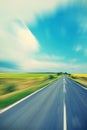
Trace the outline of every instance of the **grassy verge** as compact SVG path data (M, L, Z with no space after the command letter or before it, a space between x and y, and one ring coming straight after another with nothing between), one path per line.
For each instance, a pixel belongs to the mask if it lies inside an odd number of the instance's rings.
M71 75L70 78L81 85L87 88L87 74L73 74L75 75Z
M2 83L4 83L1 88L4 88L4 89L2 89L1 93L2 91L2 94L0 100L0 109L2 109L10 105L23 98L39 89L58 79L58 77L54 76L54 77L47 75L39 75L39 77L35 75L29 77L29 75L27 76L23 75L25 76L20 80L17 79L21 76L17 77L18 76L17 74L16 79L14 79L14 75L13 78L14 80L11 80L11 78L13 77L6 78L4 77L2 78L2 82L4 78L5 78L4 82ZM4 94L4 92L3 92L5 88L6 91L6 87L10 87L8 85L4 87L4 85L5 85L10 82L14 82L12 83L16 82L16 84L19 83L16 87L15 91L9 91L9 93ZM19 85L20 83L22 86L21 88ZM10 78L11 81L9 81L9 78ZM12 89L13 88L9 89L12 90ZM27 88L26 86L27 84ZM10 86L11 88L11 85Z

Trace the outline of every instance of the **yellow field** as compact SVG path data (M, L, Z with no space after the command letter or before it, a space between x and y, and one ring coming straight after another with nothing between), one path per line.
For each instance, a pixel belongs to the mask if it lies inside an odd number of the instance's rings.
M87 77L87 74L72 74L73 76L82 77Z
M87 74L72 74L73 77L74 75L74 80L80 83L85 87L87 87Z

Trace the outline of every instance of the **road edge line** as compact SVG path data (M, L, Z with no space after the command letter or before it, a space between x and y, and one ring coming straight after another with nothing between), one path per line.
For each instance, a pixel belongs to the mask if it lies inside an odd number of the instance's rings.
M0 109L0 114L1 114L15 106L25 100L29 98L35 94L41 91L53 83L54 83L58 80L57 78L57 80L52 82L52 83L50 83L42 88L37 90L38 91L36 91L25 97L16 102L9 106L1 110Z
M72 79L71 79L73 82L77 84L77 85L85 90L87 90L87 88L82 85L78 82Z

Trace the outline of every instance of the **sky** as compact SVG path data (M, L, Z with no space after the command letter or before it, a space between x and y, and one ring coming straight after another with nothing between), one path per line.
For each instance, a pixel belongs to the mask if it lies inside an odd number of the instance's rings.
M0 72L57 72L80 73L87 73L87 4L86 0L31 0L0 0Z

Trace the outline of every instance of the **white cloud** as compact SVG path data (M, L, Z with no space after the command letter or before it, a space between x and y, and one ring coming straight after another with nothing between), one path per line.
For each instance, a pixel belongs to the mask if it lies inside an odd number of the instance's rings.
M79 60L75 58L71 59L70 58L69 63L75 63Z
M23 22L21 24L22 26L19 25L19 24L15 22L15 23L12 24L12 29L13 34L10 33L12 32L2 31L1 29L0 33L1 39L0 50L1 48L0 53L1 53L0 57L0 60L12 61L16 63L16 64L21 67L19 68L23 71L37 71L41 70L42 71L47 71L45 70L49 71L54 70L56 71L56 69L61 67L63 66L63 67L67 65L55 62L52 62L52 61L56 60L54 61L60 60L65 58L61 56L49 55L48 54L40 55L40 59L39 60L35 60L38 58L35 59L36 53L40 51L40 46L37 40L30 30L29 30Z
M20 18L31 23L35 22L36 17L38 16L43 17L41 16L48 13L52 13L54 12L56 8L60 8L61 6L65 6L69 3L71 3L70 0L1 0L0 3L0 18L1 28L3 24L3 28L5 26L15 19Z
M46 61L57 61L64 60L65 57L63 56L50 55L46 54L43 54L41 55L37 58L41 60L42 59Z
M71 63L73 64L69 63L57 62L41 61L33 59L31 60L29 62L29 60L25 62L24 61L22 65L21 63L21 68L23 68L23 71L36 72L43 71L41 72L45 71L46 73L46 71L50 72L54 72L61 71L73 73L75 72L79 73L80 72L84 72L82 73L86 72L85 69L87 68L87 64L77 64Z
M55 12L56 8L60 8L62 6L66 6L66 5L71 3L71 1L69 0L1 0L0 3L0 60L8 60L16 62L20 67L21 65L21 69L25 71L64 71L62 70L66 71L80 68L81 69L80 65L69 64L67 63L56 62L56 60L60 60L64 58L64 57L52 55L50 56L47 54L41 56L43 60L37 60L34 58L37 52L39 52L40 48L40 46L37 40L30 30L29 30L23 22L29 22L32 24L36 22L37 15L38 16L42 18L43 18L43 15L53 13ZM77 52L82 51L82 47L81 46L77 46L76 50ZM23 20L20 24L14 21L19 18ZM65 35L64 29L63 31L63 35ZM47 33L49 39L49 34L47 31ZM87 51L85 48L85 53L87 53ZM55 62L52 62L52 60L55 60ZM19 25L21 24L22 26Z
M83 56L87 56L87 46L81 45L77 45L74 50L77 52L81 52L85 55Z
M24 27L23 28L17 24L18 23L13 21L16 21L18 19L22 19L22 21L26 22L28 22L27 21L31 23L35 22L37 16L43 17L41 16L48 13L53 13L57 7L64 6L68 4L69 2L69 0L60 0L62 1L56 0L21 0L1 0L0 3L0 50L0 59L6 60L4 59L17 60L18 58L18 61L24 59L25 59L25 53L28 52L30 56L30 52L33 53L31 52L35 53L39 51L39 47L40 47L36 39L29 29L26 26L23 22L22 23Z
M30 53L35 52L39 50L39 46L38 42L35 37L32 33L26 26L24 23L24 28L19 27L21 26L16 25L15 28L17 37L16 38L19 44L19 46L22 52L29 52Z
M55 69L60 68L60 63L52 62L45 61L41 61L33 59L29 61L27 61L22 64L23 68L27 68L26 69L31 71L36 70L43 70L41 71L46 70L44 71L48 70L47 71L57 70ZM64 64L63 66L65 66Z
M56 62L51 62L55 60L55 61L63 59L65 57L60 56L50 55L47 54L41 55L39 60L35 60L38 58L35 59L36 53L40 51L40 46L37 40L30 30L29 30L23 22L21 22L21 26L16 22L15 21L12 25L12 32L14 34L11 34L11 32L6 31L2 31L1 29L0 33L1 39L0 47L1 51L0 49L1 56L0 54L0 60L12 61L16 63L16 64L21 67L19 68L23 71L44 71L48 70L46 71L52 71L50 70L56 71L57 68L60 68L60 66L64 68L67 65L65 64L58 63Z
M82 45L78 45L75 47L75 51L78 52L82 50L83 49Z
M0 43L0 59L3 60L10 60L18 62L21 61L27 57L27 55L32 55L39 51L39 48L40 46L37 40L33 34L31 32L25 25L22 27L17 24L14 25L14 24L13 23L14 27L13 25L13 28L15 35L13 35L8 32L4 31L5 32L1 31L0 32L0 38L1 36Z

